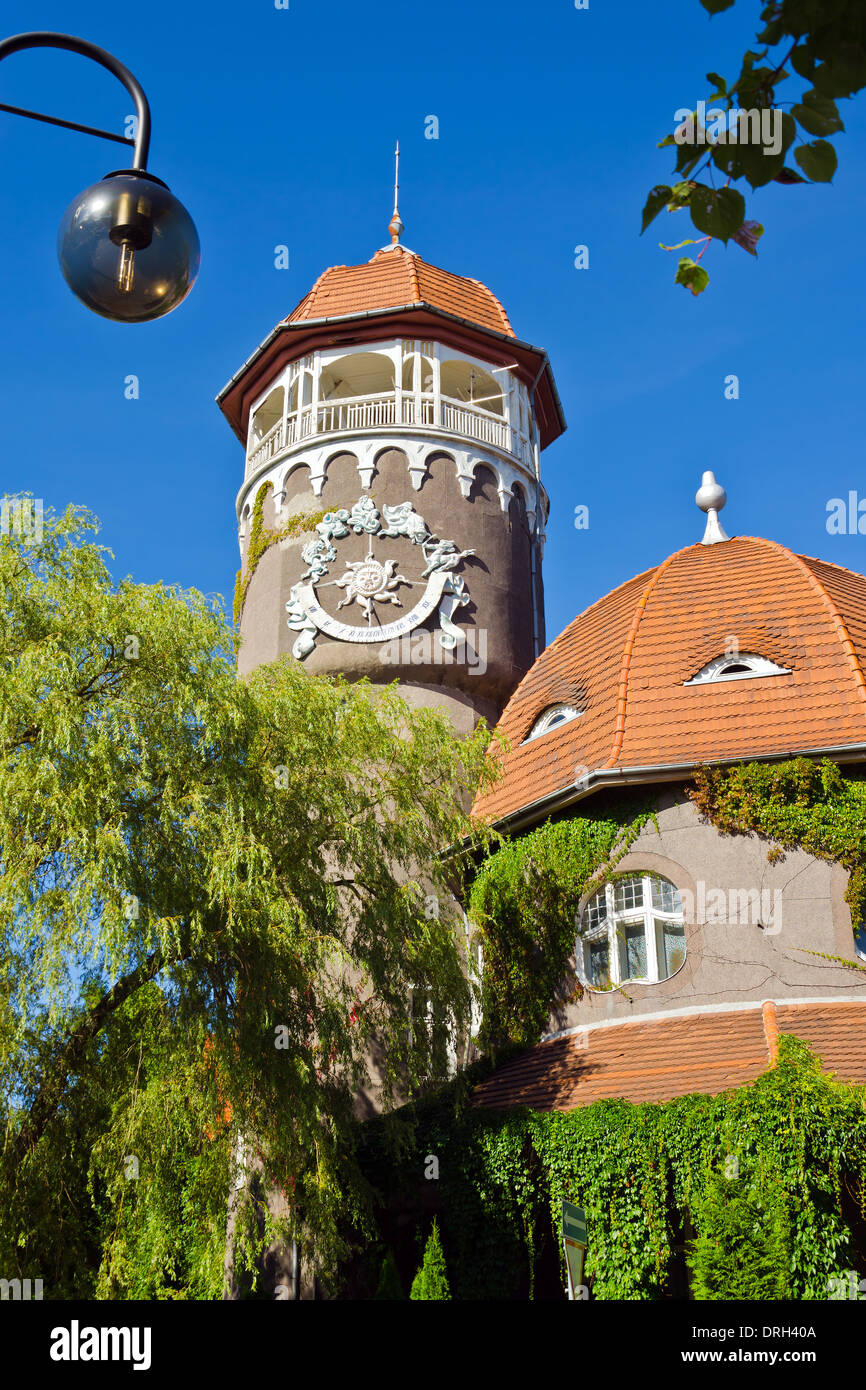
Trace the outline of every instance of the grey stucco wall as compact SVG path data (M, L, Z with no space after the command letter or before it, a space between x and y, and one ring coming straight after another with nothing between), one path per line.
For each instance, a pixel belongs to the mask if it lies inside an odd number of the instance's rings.
M657 827L649 823L617 868L617 874L651 870L671 880L684 895L686 960L671 979L654 984L625 983L621 990L587 991L580 1001L552 1010L548 1032L600 1022L694 1007L801 998L858 999L866 998L866 978L807 952L812 951L854 959L855 950L850 912L844 898L848 875L842 868L798 851L785 851L776 863L767 862L772 843L753 835L725 836L703 821L681 787L660 794Z

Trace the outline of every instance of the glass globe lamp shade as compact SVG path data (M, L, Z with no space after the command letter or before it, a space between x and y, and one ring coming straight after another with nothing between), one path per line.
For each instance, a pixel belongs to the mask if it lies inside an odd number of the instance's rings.
M110 174L78 195L69 206L58 229L58 255L63 275L75 295L92 311L119 322L142 322L163 316L183 301L196 279L201 258L197 230L187 211L160 179L140 171L120 171Z

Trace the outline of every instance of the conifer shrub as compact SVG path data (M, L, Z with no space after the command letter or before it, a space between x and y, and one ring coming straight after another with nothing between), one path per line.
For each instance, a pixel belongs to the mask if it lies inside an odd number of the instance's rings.
M450 1300L451 1296L447 1277L445 1260L440 1238L437 1219L434 1218L432 1228L426 1244L423 1261L413 1281L410 1294L411 1300Z
M376 1300L392 1301L405 1299L405 1296L393 1252L389 1249L383 1258L376 1292L374 1296Z
M693 1297L700 1300L773 1300L791 1297L788 1275L790 1264L790 1218L786 1201L771 1187L758 1192L742 1178L730 1178L716 1171L710 1178L693 1214L699 1233L688 1255Z

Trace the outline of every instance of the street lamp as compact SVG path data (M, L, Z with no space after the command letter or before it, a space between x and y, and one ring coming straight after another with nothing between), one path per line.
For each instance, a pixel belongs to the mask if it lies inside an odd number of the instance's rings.
M146 96L134 76L109 52L83 39L53 32L30 32L0 41L0 60L27 48L48 47L73 51L102 65L123 83L135 103L137 125L135 139L2 103L0 110L85 133L133 147L133 168L111 172L77 196L70 204L60 224L57 246L62 273L73 292L91 311L120 322L142 322L160 317L180 304L192 288L200 265L200 247L195 225L186 209L146 167L150 140L150 111Z

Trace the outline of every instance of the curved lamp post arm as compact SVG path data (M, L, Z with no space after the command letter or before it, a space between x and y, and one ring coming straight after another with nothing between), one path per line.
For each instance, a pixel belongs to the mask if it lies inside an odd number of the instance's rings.
M0 41L0 61L14 53L31 48L43 47L67 50L88 58L104 67L123 84L135 103L137 122L136 137L134 141L103 131L16 108L0 107L14 113L81 131L126 144L134 144L133 164L136 170L146 170L149 151L151 127L150 108L144 92L134 75L108 51L86 40L65 34L48 31L22 33Z

